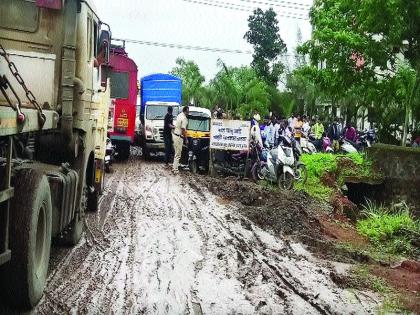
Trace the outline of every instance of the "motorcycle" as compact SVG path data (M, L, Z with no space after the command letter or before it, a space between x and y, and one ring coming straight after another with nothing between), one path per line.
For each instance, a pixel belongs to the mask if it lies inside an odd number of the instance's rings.
M314 144L309 140L307 135L303 133L302 132L302 136L300 139L300 145L302 149L303 153L310 154L316 153L317 151L317 150Z
M376 134L374 129L370 129L363 132L359 133L359 140L358 142L360 150L363 150L370 147L375 143L376 139Z
M234 153L227 151L222 151L220 150L215 152L212 158L213 160L213 166L216 171L220 173L228 174L237 176L242 177L246 177L248 176L254 161L258 158L262 149L256 141L251 141L250 146L250 151L242 151L238 153Z
M355 144L348 140L343 137L342 137L339 142L340 144L340 151L343 153L354 153L358 152L358 151Z
M118 154L116 151L116 146L112 144L111 139L109 138L107 138L106 142L105 161L105 169L106 173L110 173L111 169L110 169L112 164L114 163L116 156Z
M295 161L294 146L291 139L281 136L281 144L275 148L270 150L264 149L261 155L262 158L258 160L253 164L251 172L254 180L258 180L265 179L271 182L276 182L279 188L288 190L292 189L295 179Z
M299 161L301 156L304 152L299 143L295 141L296 142L292 142L292 145L294 157L294 167L293 167L295 175L295 181L298 182L302 182L302 184L305 184L307 180L308 176L308 174L306 166L303 162Z

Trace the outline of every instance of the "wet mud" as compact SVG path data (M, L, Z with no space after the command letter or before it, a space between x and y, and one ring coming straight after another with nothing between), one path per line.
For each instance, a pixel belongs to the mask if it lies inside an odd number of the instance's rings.
M282 211L280 206L274 207L276 200L262 192L250 193L241 185L230 191L223 181L183 174L174 176L160 162L145 162L138 156L132 156L128 162L113 165L113 171L106 180L106 187L98 212L88 214L85 221L86 231L80 244L73 248L54 247L45 296L31 314L374 314L380 302L372 293L342 289L331 277L331 264L312 255L299 240L300 234L316 237L319 223L298 219L307 215L309 199L296 204L288 193L283 196ZM270 205L274 208L271 216L253 217L246 209ZM295 224L272 226L264 223L279 215L286 217L285 222L295 222ZM231 198L242 188L243 192L240 198Z

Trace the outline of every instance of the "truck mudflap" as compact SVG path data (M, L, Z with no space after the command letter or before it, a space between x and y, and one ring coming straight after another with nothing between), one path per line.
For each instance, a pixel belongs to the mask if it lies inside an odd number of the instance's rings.
M24 113L25 119L23 123L18 122L17 115L16 111L12 108L7 106L0 106L0 136L6 136L35 131L56 129L59 120L59 116L57 112L50 110L43 110L46 120L43 126L40 125L39 118L39 112L35 109L21 108L23 115Z

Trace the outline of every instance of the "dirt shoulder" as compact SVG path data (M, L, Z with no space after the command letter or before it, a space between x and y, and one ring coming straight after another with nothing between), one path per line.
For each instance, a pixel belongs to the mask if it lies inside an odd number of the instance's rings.
M338 285L349 288L363 288L376 291L391 299L397 299L391 305L385 300L384 309L402 308L420 314L420 272L419 263L407 261L398 263L376 257L369 252L369 241L364 237L358 234L353 224L345 215L337 213L328 203L316 200L304 192L294 191L282 191L268 185L257 184L247 180L238 180L234 177L222 178L214 178L206 176L200 176L195 182L206 187L223 201L237 203L239 212L261 228L265 230L269 230L288 239L302 242L316 257L329 261L344 263L349 265L349 271L346 276L335 274L330 275ZM359 273L361 268L369 273Z

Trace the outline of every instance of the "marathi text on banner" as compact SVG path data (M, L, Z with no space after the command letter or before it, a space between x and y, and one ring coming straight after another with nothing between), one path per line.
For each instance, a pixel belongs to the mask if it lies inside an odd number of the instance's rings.
M210 147L211 149L240 151L249 149L251 123L249 121L231 120L227 120L215 119L211 121L211 130Z

